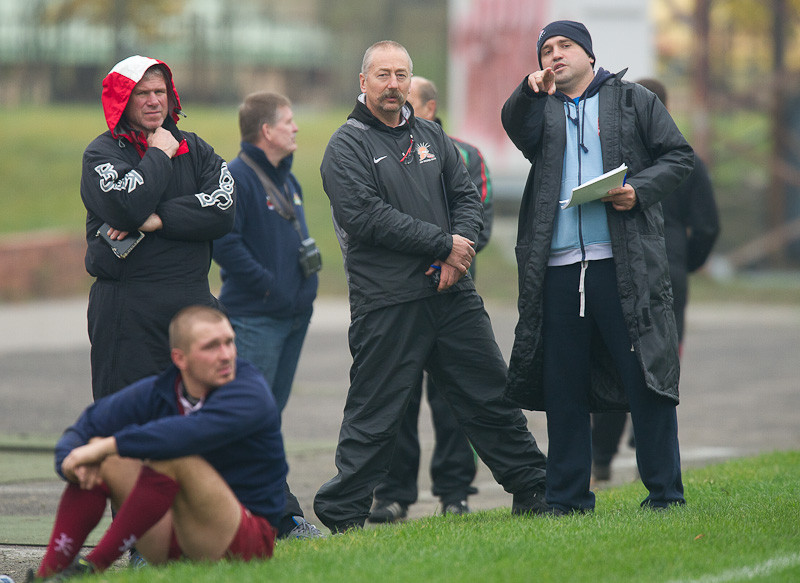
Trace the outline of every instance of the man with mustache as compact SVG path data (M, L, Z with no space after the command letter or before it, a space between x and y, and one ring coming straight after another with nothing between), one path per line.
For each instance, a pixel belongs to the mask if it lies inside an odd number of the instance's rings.
M456 147L436 122L415 118L413 108L406 104L412 72L412 62L404 46L384 40L366 50L359 79L362 93L346 123L331 137L322 162L321 173L345 261L351 312L349 338L353 364L336 455L337 475L321 487L315 498L315 513L333 532L362 527L369 513L375 487L388 468L401 420L423 369L432 377L468 438L495 477L513 497L513 514L536 514L548 511L542 498L546 463L519 409L509 406L503 399L506 368L481 299L467 271L475 254L474 245L483 226L481 200Z
M471 484L477 473L477 459L466 437L460 428L447 403L441 396L429 376L425 390L431 411L435 437L435 445L430 467L433 495L440 498L442 514L462 514L470 512L467 500L468 496L479 492ZM410 505L416 502L418 494L417 481L420 463L420 447L417 427L421 400L423 379L421 377L411 396L398 436L392 461L387 476L375 490L375 502L368 521L375 523L395 522L405 518ZM449 136L459 151L467 167L471 179L478 189L483 205L484 226L478 238L475 250L478 254L489 241L493 216L493 205L490 176L482 154L474 145ZM431 80L415 75L411 80L408 102L413 108L415 117L434 121L441 125L438 115L438 90ZM473 259L469 272L474 280L476 263Z

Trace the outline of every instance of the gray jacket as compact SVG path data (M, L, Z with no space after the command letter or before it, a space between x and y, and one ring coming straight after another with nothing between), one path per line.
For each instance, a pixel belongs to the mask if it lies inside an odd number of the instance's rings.
M660 200L680 184L693 168L693 152L654 93L636 84L622 81L623 72L606 80L599 89L600 108L599 124L604 170L614 169L624 162L629 169L627 182L635 188L638 203L631 211L619 212L606 203L607 215L622 307L633 348L641 365L648 388L677 402L679 378L678 345L667 259L665 250ZM522 408L544 410L542 378L542 291L559 196L566 138L564 106L561 97L532 93L525 78L507 101L502 110L503 125L510 138L532 164L520 209L516 252L519 276L519 316L509 368L506 396ZM591 387L590 406L592 410L628 409L627 403L618 373L605 346L599 340L591 351Z

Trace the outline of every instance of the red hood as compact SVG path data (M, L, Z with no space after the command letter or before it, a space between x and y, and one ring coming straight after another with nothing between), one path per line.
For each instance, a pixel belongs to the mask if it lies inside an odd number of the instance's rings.
M161 66L166 73L172 90L169 99L169 109L171 117L177 123L181 109L179 97L174 85L171 70L163 61L137 55L125 59L116 64L103 81L102 95L101 100L107 124L114 138L122 137L123 133L118 133L117 128L124 112L133 89L142 78L146 70L155 65Z

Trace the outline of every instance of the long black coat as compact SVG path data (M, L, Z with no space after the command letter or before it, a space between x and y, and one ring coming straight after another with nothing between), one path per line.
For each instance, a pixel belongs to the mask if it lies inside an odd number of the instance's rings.
M659 201L678 186L693 168L693 152L664 107L652 93L639 85L622 81L623 72L606 80L599 90L599 125L604 171L614 169L624 162L629 167L628 182L635 189L638 202L631 211L619 212L606 203L606 208L622 308L631 341L649 389L678 401L679 367L677 336L668 266L664 243L662 210ZM564 105L557 97L532 93L526 78L507 100L502 113L503 125L510 138L532 164L521 204L516 251L519 274L519 317L510 362L506 393L508 398L523 408L543 410L542 345L543 285L560 191L566 136ZM619 376L603 343L598 338L591 351L592 388L590 398L591 410L624 409L628 407Z

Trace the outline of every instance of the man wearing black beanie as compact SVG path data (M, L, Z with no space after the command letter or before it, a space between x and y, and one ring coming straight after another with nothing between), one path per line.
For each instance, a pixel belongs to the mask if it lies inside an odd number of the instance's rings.
M684 503L676 420L679 375L678 344L659 201L681 183L693 167L693 153L659 99L642 87L596 67L591 37L583 23L559 20L544 27L537 40L539 70L527 75L503 106L502 119L507 134L532 165L520 209L517 249L520 288L519 317L509 368L505 397L524 408L546 411L549 436L545 499L554 515L594 510L595 498L590 489L591 467L590 411L631 410L636 437L638 470L649 493L641 506L660 510ZM628 174L620 186L598 194L601 198L566 208L572 189L625 164Z
M584 25L578 22L566 20L552 22L541 30L537 42L537 52L540 68L543 70L541 53L543 44L552 37L561 36L572 40L582 47L592 60L594 66L595 58L592 47L592 40L590 34Z

